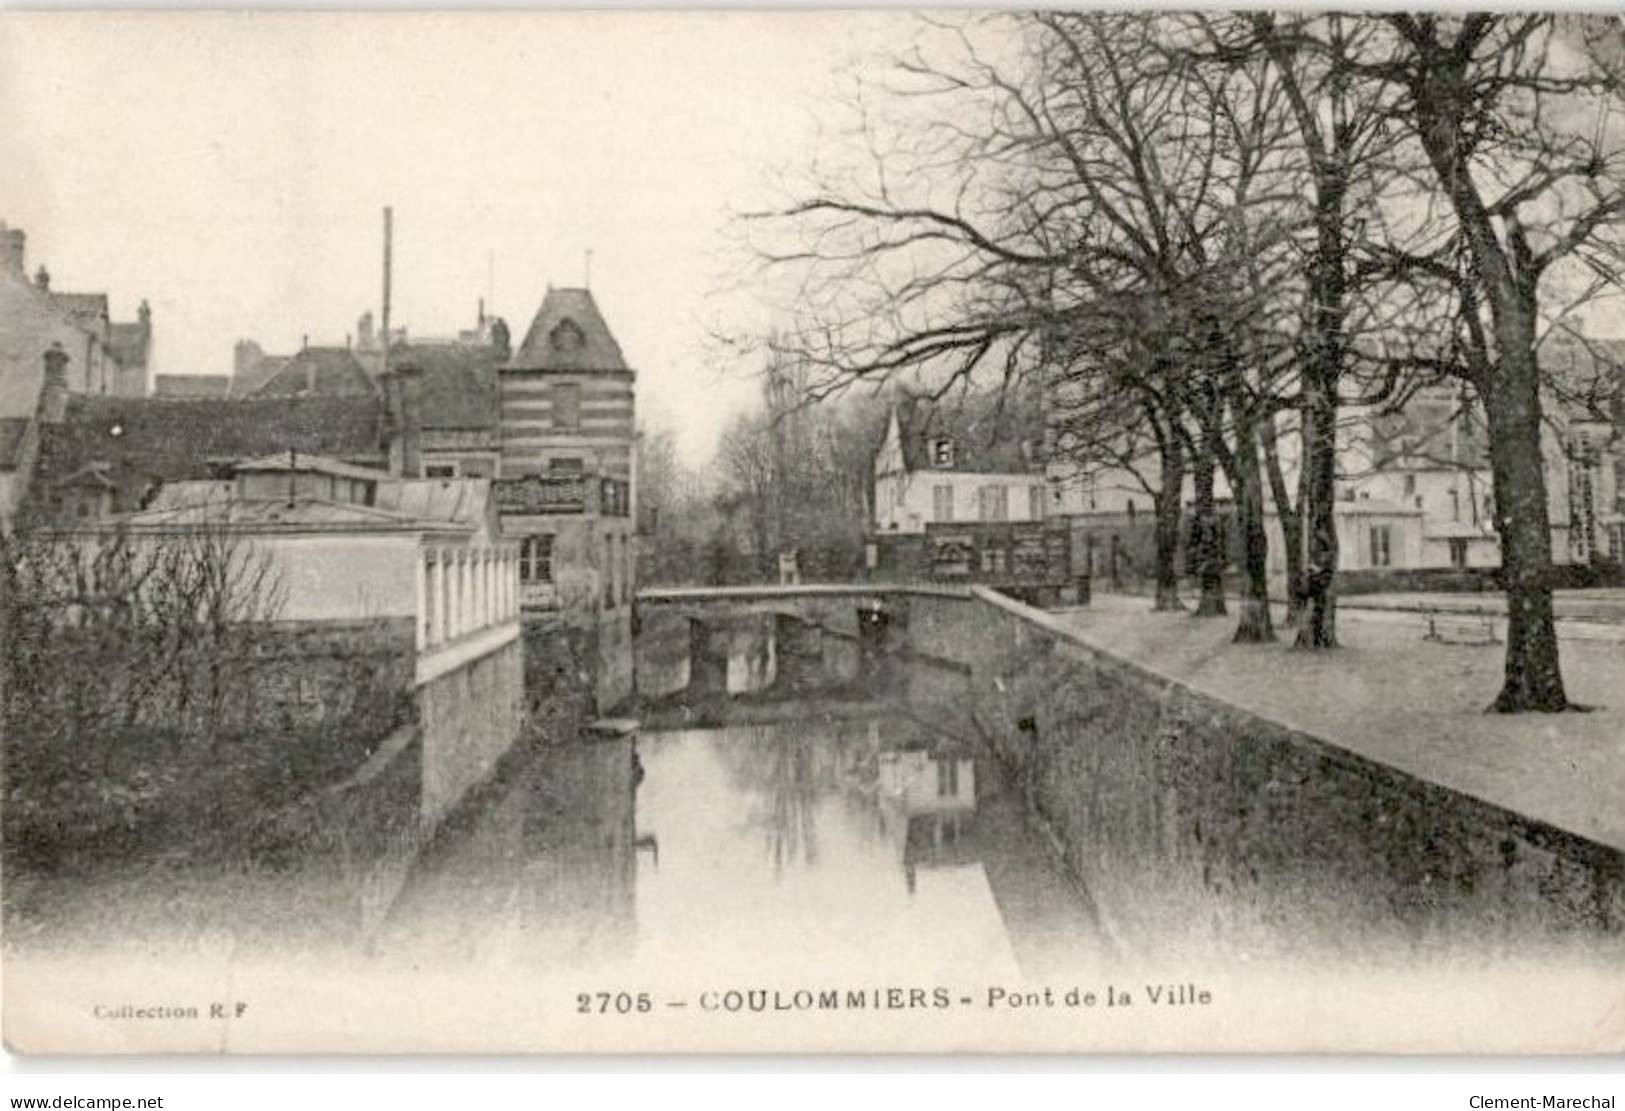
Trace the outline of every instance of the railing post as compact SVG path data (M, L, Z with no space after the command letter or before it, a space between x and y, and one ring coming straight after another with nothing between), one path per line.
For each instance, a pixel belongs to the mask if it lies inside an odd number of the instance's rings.
M429 603L432 615L432 630L431 643L438 644L446 640L445 597L445 571L443 550L431 549L433 569L430 583L431 589Z
M429 552L419 546L417 559L413 559L413 592L418 598L418 606L413 611L414 639L418 645L418 654L423 656L423 650L429 646L429 580Z
M448 620L448 639L454 639L462 635L466 611L463 593L464 588L463 577L464 568L461 549L447 548L447 555L450 562L451 581L449 585L449 597L450 616Z
M489 546L482 546L480 553L482 603L481 608L482 625L487 628L495 624L494 596L494 580L492 562L492 551Z
M471 592L469 554L467 547L458 547L457 552L459 575L459 588L458 607L459 611L458 632L459 636L466 634L471 626Z

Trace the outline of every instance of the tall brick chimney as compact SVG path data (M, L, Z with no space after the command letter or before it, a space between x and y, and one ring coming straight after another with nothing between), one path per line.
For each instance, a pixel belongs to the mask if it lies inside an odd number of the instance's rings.
M38 418L42 423L59 424L64 419L68 395L67 366L70 358L57 341L44 354L44 379L37 407Z
M10 228L0 221L0 271L20 277L25 277L26 245L26 235L22 229Z

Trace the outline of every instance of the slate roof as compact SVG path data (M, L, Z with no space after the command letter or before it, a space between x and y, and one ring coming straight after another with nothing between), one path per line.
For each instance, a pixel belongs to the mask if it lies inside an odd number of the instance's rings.
M109 345L114 356L122 367L129 369L143 368L147 367L151 333L150 325L138 323L113 323L110 327Z
M375 505L380 508L403 514L417 520L475 528L485 523L491 502L491 480L482 478L459 478L455 479L388 479L380 482L376 490Z
M387 477L387 473L379 468L358 466L327 456L310 453L301 453L296 450L275 452L236 463L233 468L234 472L286 472L291 471L324 474L338 477L377 480Z
M314 396L319 397L374 397L376 390L369 376L351 351L342 347L307 347L289 359L287 363L251 392L249 396L264 397Z
M229 375L158 374L154 380L154 396L167 399L225 398L230 395L233 378Z
M970 395L935 401L906 395L896 407L905 465L909 471L930 470L983 473L1030 473L1041 467L1042 425L1037 405L1022 396ZM943 437L953 441L953 464L942 468L933 463L932 444Z
M52 303L75 323L92 331L100 332L101 322L109 317L108 295L104 293L82 293L53 291L46 291Z
M242 398L254 396L259 389L279 374L293 359L289 356L263 355L253 366L231 377L230 396Z
M223 499L209 499L163 508L152 507L122 516L121 523L135 530L193 528L204 524L221 525L261 532L317 530L342 532L442 530L463 531L463 527L455 523L421 520L412 516L382 508L303 497L291 501L282 498L250 499L231 497Z
M383 407L373 398L169 399L70 395L64 422L42 426L37 476L47 486L93 463L104 463L119 488L119 506L134 507L154 483L217 477L223 463L294 450L302 454L324 455L351 462L383 464Z
M549 288L518 350L508 364L512 369L572 371L629 371L621 351L589 290L580 288Z
M494 346L417 344L394 347L390 353L393 367L415 366L421 371L421 425L426 430L459 429L495 429L499 418L497 371L500 361L500 350Z

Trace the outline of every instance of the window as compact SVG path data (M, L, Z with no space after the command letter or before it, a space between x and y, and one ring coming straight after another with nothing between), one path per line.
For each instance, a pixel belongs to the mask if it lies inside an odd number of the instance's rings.
M1369 532L1370 544L1370 562L1372 567L1386 567L1391 565L1391 527L1387 525L1376 525L1371 527Z
M582 459L578 457L561 457L548 460L548 471L552 474L580 474L584 472L584 464Z
M950 757L935 760L937 775L937 797L957 797L959 790L959 768L957 759Z
M604 588L604 603L606 608L612 608L616 605L615 592L615 538L612 534L605 537L605 554L601 572Z
M1044 488L1040 485L1031 485L1028 490L1029 498L1029 510L1028 515L1031 520L1040 520L1044 518L1045 510Z
M463 476L472 478L491 477L493 473L493 466L491 460L477 457L463 459L458 466L458 472Z
M553 536L549 534L526 537L521 541L520 552L520 577L522 582L550 582L552 578L551 571L551 563Z
M1405 474L1403 482L1404 495L1408 497L1414 495L1416 490L1416 476L1413 474Z
M1453 567L1462 568L1467 567L1468 549L1468 540L1464 538L1449 538L1450 563Z
M979 498L980 520L985 521L1004 521L1008 519L1008 488L1001 484L981 486L979 490Z
M945 484L941 484L933 486L933 520L941 522L947 522L954 520L953 491L953 486Z
M432 464L424 466L424 477L429 478L455 478L457 474L457 465L453 464Z
M1003 574L1006 570L1008 563L1006 550L1002 547L990 546L982 549L981 554L981 569L984 574Z
M932 461L934 466L943 467L950 467L954 465L954 442L948 438L938 438L933 441L932 448Z
M579 384L563 383L554 386L552 392L552 425L554 429L569 430L578 430L580 426L580 402L581 388Z

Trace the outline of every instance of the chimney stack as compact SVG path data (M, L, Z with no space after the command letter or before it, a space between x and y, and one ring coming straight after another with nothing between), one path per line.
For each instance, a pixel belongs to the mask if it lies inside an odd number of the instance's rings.
M50 273L42 263L38 268L35 277L35 285L42 291L49 291L50 287Z
M385 401L389 473L398 477L416 478L422 475L421 371L415 364L409 363L382 373L380 379Z
M58 424L64 420L68 393L67 365L70 359L59 342L55 342L44 354L44 380L38 403L38 417L42 423Z
M397 374L400 385L401 407L400 435L402 447L402 473L408 478L422 477L422 414L421 410L422 376L421 369L409 361L398 368Z
M6 227L5 223L0 223L0 269L20 277L25 277L25 252L26 236L23 230Z
M151 323L151 311L149 302L143 297L138 309L138 321L144 328L150 331Z

